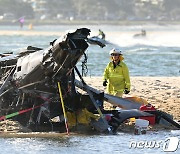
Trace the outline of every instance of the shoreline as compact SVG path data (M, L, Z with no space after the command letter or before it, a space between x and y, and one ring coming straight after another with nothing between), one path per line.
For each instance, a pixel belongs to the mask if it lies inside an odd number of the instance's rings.
M31 23L35 25L85 25L83 24L88 25L145 25L150 24L167 25L171 24L174 25L179 25L180 23L179 21L153 21L143 20L139 21L127 20L94 20L44 20L30 19L26 19L24 25L29 25ZM12 20L0 20L0 25L12 25L12 23L14 23ZM19 25L19 23L15 23L17 25Z
M37 36L35 35L39 36L37 35L44 36L55 36L53 35L57 36L61 36L65 34L65 32L49 31L50 32L46 31L28 30L24 30L18 29L20 30L0 30L0 36L10 36L15 35L30 36Z

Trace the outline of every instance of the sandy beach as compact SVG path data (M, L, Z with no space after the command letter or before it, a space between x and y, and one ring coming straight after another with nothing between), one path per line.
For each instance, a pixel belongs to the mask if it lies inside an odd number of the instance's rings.
M128 97L135 96L147 100L148 103L150 103L155 106L156 109L164 111L172 115L173 115L173 119L179 121L180 119L180 111L179 113L180 107L180 87L179 89L180 81L180 77L131 77L131 92L127 95L124 94L123 97ZM9 120L5 120L0 122L0 132L31 132L31 131L24 127L20 125L19 124L18 122ZM85 82L90 86L97 89L97 90L104 91L104 87L102 85L102 77L83 77ZM106 102L106 106L110 106L111 105ZM82 91L78 89L79 92L83 92Z
M47 36L58 35L60 36L65 34L65 32L61 32L57 31L59 32L55 32L49 31L51 32L43 31L29 30L0 30L0 35L10 36L15 35L30 36L38 35L43 36Z
M124 94L123 97L135 96L138 97L145 99L149 103L150 103L155 106L156 109L164 111L172 115L173 115L174 119L176 120L180 120L180 86L179 88L180 82L180 77L131 77L131 92L127 95ZM105 89L102 85L102 77L85 77L84 79L86 83L90 85L90 86L98 89L102 91Z

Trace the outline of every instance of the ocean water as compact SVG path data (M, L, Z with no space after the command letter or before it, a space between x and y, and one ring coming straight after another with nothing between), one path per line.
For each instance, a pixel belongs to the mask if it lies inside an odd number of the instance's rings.
M0 35L0 47L1 45L0 53L7 52L18 52L29 45L43 48L47 48L50 42L60 37L60 34L77 29L83 27L89 28L91 31L91 36L94 36L98 34L98 29L102 29L106 34L106 40L110 42L106 47L102 48L96 45L90 45L86 52L88 58L87 65L88 71L87 76L102 76L105 67L110 60L109 51L113 48L119 48L122 52L124 56L124 60L128 66L131 76L180 76L180 26L168 25L163 26L157 25L131 26L112 26L107 25L101 26L99 25L95 26L83 25L77 26L35 26L33 31L46 32L52 32L53 35L44 35L40 34L32 35ZM19 27L13 26L7 26L5 27L1 26L0 30L5 30L24 31L24 32L29 29L25 26L24 29L20 30ZM144 38L134 38L133 35L139 33L143 27L146 31L148 35ZM78 64L79 69L81 69L81 63L83 60L83 56Z
M122 153L128 153L145 154L152 153L157 154L166 152L170 143L166 142L171 138L176 137L180 140L180 130L174 130L172 131L166 131L152 132L148 131L146 135L135 135L132 133L128 133L120 132L116 135L71 135L62 137L50 138L46 137L42 138L0 138L0 153L3 154L10 154L8 153L17 154L21 153L26 154L57 154L61 153L68 154L70 153L75 154L96 154L113 153L117 154ZM176 150L170 153L179 154L180 150L180 145L174 148Z
M49 36L37 33L33 35L9 35L4 35L0 34L0 53L9 52L18 52L29 45L43 48L47 48L50 42L60 37L60 34L64 33L70 30L82 27L91 28L91 36L94 36L98 34L98 29L102 29L106 34L106 38L110 43L106 47L102 48L91 44L86 52L88 58L87 65L88 71L87 76L102 76L104 69L109 61L110 61L109 52L113 47L120 48L122 51L127 65L128 65L131 76L173 76L180 77L180 27L173 25L153 25L125 26L103 25L83 25L79 26L72 25L74 26L34 26L33 32L37 31L44 32L53 32ZM178 137L180 141L180 130L169 131L165 130L163 131L152 132L148 131L146 135L134 135L132 131L131 133L120 132L116 135L79 135L74 136L74 135L52 138L29 138L31 137L23 138L0 138L0 154L9 154L7 153L17 154L21 153L28 154L48 154L71 153L75 154L80 153L84 154L89 153L93 154L98 153L155 153L153 154L165 153L162 147L166 144L166 140L170 137ZM25 31L29 29L26 26L21 30L16 26L0 26L0 31ZM159 146L150 148L143 146L137 147L135 148L130 146L132 142L135 142L137 146L139 143L152 142L159 144ZM147 31L147 36L144 38L133 38L134 34L140 33L142 28ZM77 64L80 70L81 69L82 58ZM180 144L177 149L174 153L180 153Z

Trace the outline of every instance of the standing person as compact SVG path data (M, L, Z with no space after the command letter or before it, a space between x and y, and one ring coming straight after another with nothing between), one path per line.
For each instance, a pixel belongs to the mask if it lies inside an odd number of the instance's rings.
M20 26L22 29L25 21L24 17L24 15L22 18L21 16L18 20L20 24Z
M107 87L107 92L112 95L120 97L122 97L123 93L128 94L130 91L130 82L129 71L127 66L122 60L124 59L120 50L118 49L112 49L110 52L110 53L112 60L113 61L109 62L104 71L103 78L103 86Z
M97 36L101 36L101 38L105 40L105 34L100 28L99 30L99 35Z

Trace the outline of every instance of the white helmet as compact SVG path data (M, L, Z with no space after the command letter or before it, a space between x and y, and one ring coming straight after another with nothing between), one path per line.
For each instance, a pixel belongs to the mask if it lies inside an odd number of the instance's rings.
M113 48L114 49L110 50L109 54L111 55L112 54L117 54L122 55L122 53L119 49Z

